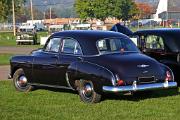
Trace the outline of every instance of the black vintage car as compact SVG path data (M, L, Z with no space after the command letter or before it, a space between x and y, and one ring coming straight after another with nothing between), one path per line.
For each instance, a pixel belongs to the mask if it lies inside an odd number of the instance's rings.
M132 38L136 38L137 39L136 42L138 48L145 54L155 59L171 68L174 74L175 78L175 79L179 84L180 85L180 43L180 29L178 28L165 28L141 30L137 31L133 33L131 30L124 26L119 24L115 24L111 29L111 31L119 32L127 35Z
M145 55L141 54L141 53L132 41L126 36L122 34L114 32L102 31L64 31L62 32L54 33L48 40L43 49L35 50L29 55L19 56L15 56L10 60L11 70L10 76L12 76L15 88L19 91L28 91L32 90L34 86L45 86L59 88L66 88L70 89L77 90L82 101L90 103L95 103L100 101L103 93L110 92L117 92L121 93L141 91L160 89L169 88L173 88L177 86L177 84L174 80L174 75L170 68Z
M154 58L160 62L170 67L172 70L175 76L175 80L179 83L180 83L180 46L180 29L169 29L165 28L167 29L162 29L144 30L140 30L134 33L133 34L138 37L138 46L142 52L149 56Z

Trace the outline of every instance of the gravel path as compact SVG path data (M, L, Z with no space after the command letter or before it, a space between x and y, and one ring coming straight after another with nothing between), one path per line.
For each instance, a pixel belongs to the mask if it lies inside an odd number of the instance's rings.
M0 80L8 80L8 75L10 71L10 69L9 65L2 65L4 66L0 66Z
M13 46L11 47L7 46L9 47L0 46L0 53L13 54L27 54L31 52L33 50L37 48L23 47L17 47Z
M3 53L8 54L28 54L33 50L37 48L33 48L32 46L32 48L28 46L29 47L19 47L11 46L13 47L7 46L9 47L4 46L0 46L0 54L5 54ZM0 80L8 80L8 75L10 71L9 69L10 69L9 65L3 65L1 66L0 67Z

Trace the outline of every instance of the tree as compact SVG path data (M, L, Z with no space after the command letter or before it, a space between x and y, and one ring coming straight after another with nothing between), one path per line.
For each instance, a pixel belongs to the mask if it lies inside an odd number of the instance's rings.
M137 8L138 8L140 12L139 13L139 18L149 18L152 13L152 6L146 3L135 3L137 4Z
M94 14L94 8L93 10L94 6L94 0L76 0L74 5L77 13L80 18L84 20L91 19L95 17Z
M101 20L101 21L105 21L106 18L110 16L111 12L110 11L110 4L109 4L111 0L94 0L93 5L93 7L94 17Z
M7 21L9 15L12 15L12 0L1 0L0 3L0 20L1 22L6 21ZM25 0L14 0L15 4L14 3L15 7L15 12L18 13L20 12L22 7L24 6Z
M133 18L138 12L138 10L136 4L131 0L116 0L113 12L114 17L115 17L120 20L126 21Z
M125 21L130 19L137 14L137 10L138 12L136 5L133 0L76 0L75 3L75 7L76 11L80 18L85 19L85 20L90 18L90 19L94 18L99 19L102 21L105 21L106 18L111 17L116 17L117 19Z

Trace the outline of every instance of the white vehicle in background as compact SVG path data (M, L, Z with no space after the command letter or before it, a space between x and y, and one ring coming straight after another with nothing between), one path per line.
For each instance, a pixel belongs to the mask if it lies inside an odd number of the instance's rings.
M64 25L50 25L48 30L50 34L54 33L55 32L64 31Z
M44 24L40 23L35 23L34 25L36 30L38 31L42 31L46 29L45 28Z
M32 20L34 21L30 20L27 20L27 22L23 24L25 24L30 26L34 26L36 30L37 31L41 31L45 30L45 26L43 22L45 21L41 20Z
M91 24L73 24L75 25L71 25L71 30L90 30L91 28Z
M40 37L40 45L45 45L46 42L50 35L56 32L63 31L65 30L65 25L50 25L48 28L49 36L45 37Z

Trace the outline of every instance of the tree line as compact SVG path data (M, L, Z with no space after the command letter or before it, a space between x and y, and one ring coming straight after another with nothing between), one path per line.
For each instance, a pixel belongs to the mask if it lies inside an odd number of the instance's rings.
M55 18L59 17L63 18L64 17L68 18L69 17L79 17L84 20L92 19L97 18L95 19L99 19L104 22L106 18L111 17L117 18L117 19L125 21L134 19L147 18L151 15L152 9L150 5L142 3L135 3L134 0L75 0L74 6L68 7L69 8L60 7L56 6L52 7L51 16L52 14L51 18ZM16 21L19 22L24 22L29 19L31 19L30 7L25 6L25 4L27 0L14 0L15 4ZM0 3L0 22L10 21L11 23L12 19L12 0L1 0ZM46 10L47 11L42 11L37 8L35 6L33 7L34 19L48 19L50 18L49 14L50 12L48 6Z
M12 16L12 0L1 0L0 3L0 22L2 22L7 21L10 16ZM26 0L14 0L15 5L14 3L15 9L15 13L19 13L18 14L22 12L23 10L22 9L24 5L25 1Z

